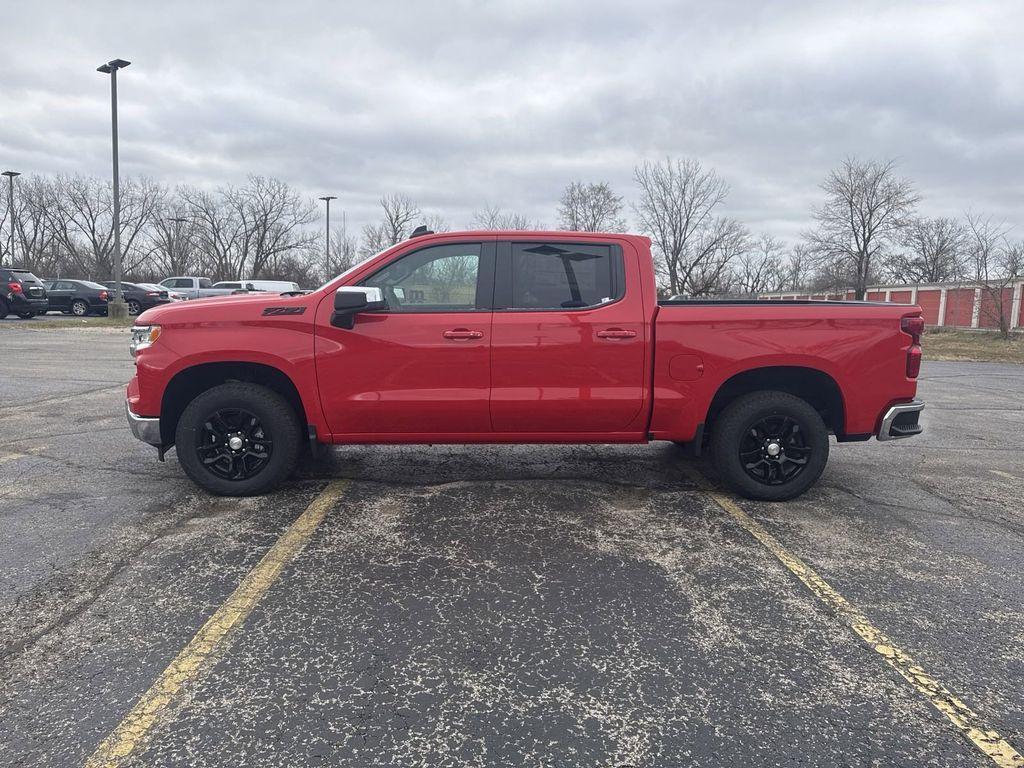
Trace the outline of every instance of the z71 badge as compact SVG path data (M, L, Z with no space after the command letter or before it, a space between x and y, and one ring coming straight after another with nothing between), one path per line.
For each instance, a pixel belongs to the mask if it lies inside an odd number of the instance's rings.
M296 307L268 307L263 310L263 316L296 315L302 315L305 311L305 306L298 306Z

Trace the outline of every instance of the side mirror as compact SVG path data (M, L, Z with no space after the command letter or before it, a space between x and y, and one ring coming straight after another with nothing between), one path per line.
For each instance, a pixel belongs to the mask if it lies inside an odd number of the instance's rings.
M331 320L332 325L339 328L352 329L354 325L355 315L361 312L388 308L380 288L369 287L344 286L337 289L334 296L334 310Z

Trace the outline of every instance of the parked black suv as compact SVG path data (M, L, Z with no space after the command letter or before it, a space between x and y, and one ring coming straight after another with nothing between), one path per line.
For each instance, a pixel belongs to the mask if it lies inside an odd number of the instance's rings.
M27 319L40 314L45 314L48 309L48 300L47 291L42 281L29 271L23 269L7 267L0 267L0 320L11 313L17 314L19 318Z
M107 288L99 283L83 280L58 279L46 281L50 310L59 310L66 314L72 314L76 316L85 316L89 314L107 315L109 292Z
M122 282L123 297L128 306L129 314L134 316L152 307L171 302L167 290L163 288L159 290L148 288L139 284ZM116 281L105 281L104 284L107 288L111 298L116 295Z

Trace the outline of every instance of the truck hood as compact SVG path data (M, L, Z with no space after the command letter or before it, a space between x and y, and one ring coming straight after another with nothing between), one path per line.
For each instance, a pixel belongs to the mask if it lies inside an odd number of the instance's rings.
M219 322L235 320L241 321L261 316L266 308L278 306L302 306L307 305L311 295L287 296L271 293L231 295L203 298L177 303L160 305L147 310L136 317L135 325L162 324L172 325L186 323Z

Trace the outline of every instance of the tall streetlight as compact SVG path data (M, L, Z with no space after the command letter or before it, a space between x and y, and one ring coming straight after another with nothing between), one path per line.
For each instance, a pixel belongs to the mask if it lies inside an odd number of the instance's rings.
M14 196L14 178L21 173L11 170L6 170L1 174L8 177L9 181L8 210L9 228L10 226L8 251L10 255L11 267L15 266L14 251L14 235L15 231L14 214L14 206L13 202ZM2 265L2 259L0 259L0 265Z
M319 198L326 203L326 238L325 242L326 252L326 265L329 278L332 276L330 251L330 202L338 198L335 196L324 196Z
M122 280L122 266L120 242L120 210L119 187L118 148L117 91L117 70L128 66L130 62L120 59L115 59L98 67L97 71L110 75L111 91L113 182L113 215L115 296L113 301L108 303L108 315L112 318L126 318L129 310L123 299Z

